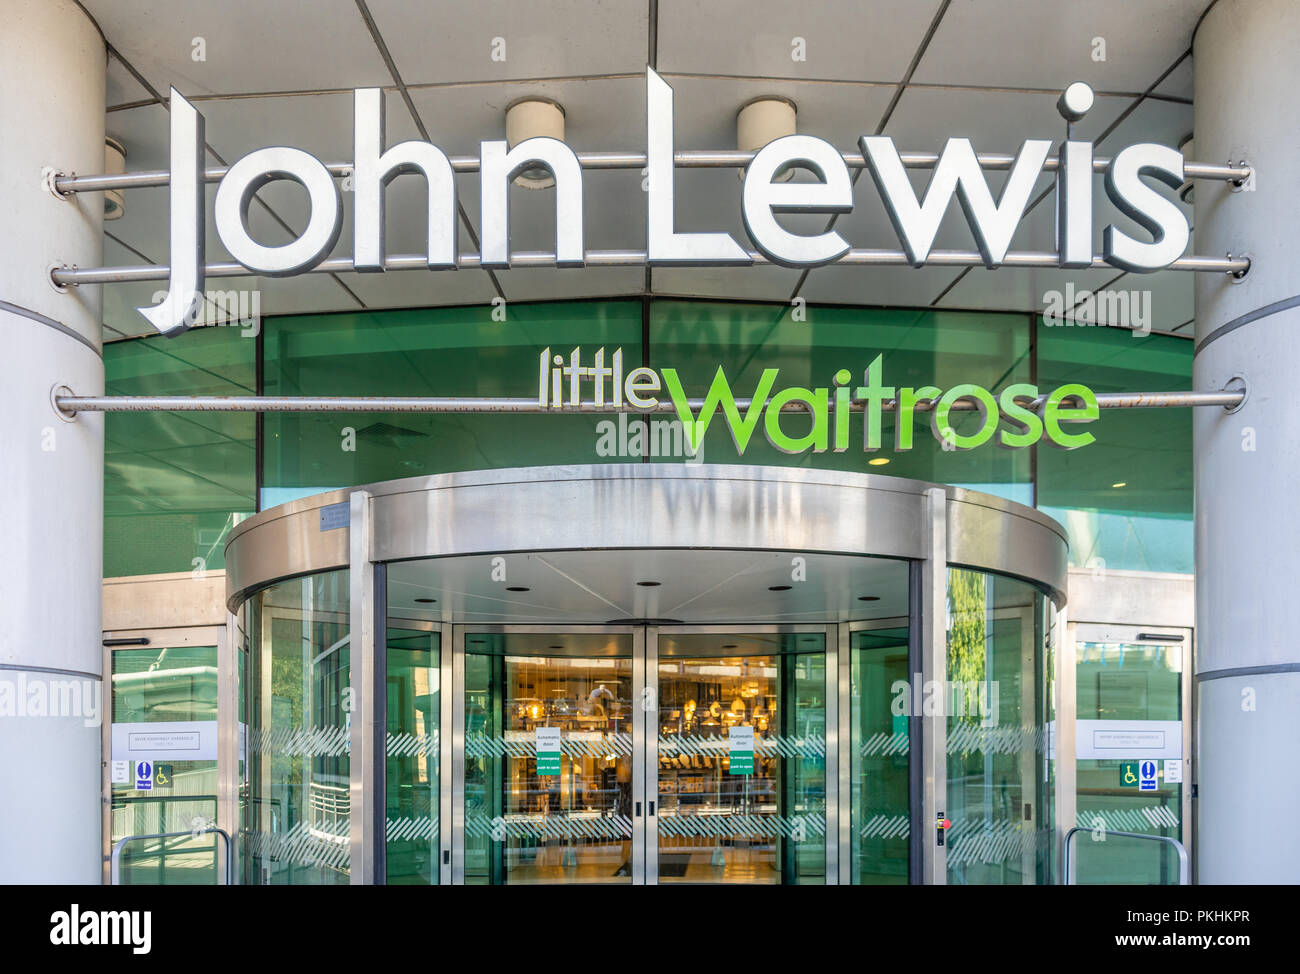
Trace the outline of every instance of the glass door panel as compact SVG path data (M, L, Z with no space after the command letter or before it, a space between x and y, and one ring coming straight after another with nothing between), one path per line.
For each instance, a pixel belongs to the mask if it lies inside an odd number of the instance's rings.
M657 874L659 883L822 884L826 877L826 646L824 633L729 633L658 631L657 826Z
M121 883L125 885L216 885L221 850L216 835L199 831L216 825L218 797L217 724L218 689L217 684L218 645L210 645L182 645L112 650L111 657L111 751L109 848L126 836L150 836L125 845L121 854ZM164 839L155 836L176 832L193 834Z
M1128 627L1077 626L1075 644L1077 723L1076 823L1090 830L1091 842L1081 835L1077 838L1078 882L1085 884L1178 884L1178 860L1171 845L1105 835L1109 832L1122 831L1171 837L1185 843L1185 783L1189 778L1187 763L1185 700L1189 685L1186 662L1190 634L1186 629L1141 633ZM1155 781L1144 784L1142 766L1151 765Z
M909 882L911 825L910 780L910 724L909 630L906 622L896 627L857 631L851 633L851 857L850 882L857 884L905 884Z
M631 883L633 878L633 633L471 632L464 634L464 878L471 884Z
M386 882L391 885L437 884L440 879L439 857L440 839L440 632L397 627L391 619L387 631L386 677Z

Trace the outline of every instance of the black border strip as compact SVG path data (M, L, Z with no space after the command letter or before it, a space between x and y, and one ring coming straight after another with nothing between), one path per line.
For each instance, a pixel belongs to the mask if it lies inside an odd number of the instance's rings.
M0 309L37 322L51 328L77 340L102 358L102 351L88 339L70 327L56 320L34 311L0 299Z
M1254 666L1237 667L1206 671L1194 675L1197 681L1204 682L1221 679L1258 675L1300 672L1300 662L1290 663L1269 664Z
M1300 293L1272 303L1237 317L1219 326L1211 332L1195 346L1193 354L1194 359L1207 346L1219 338L1246 325L1266 317L1300 306Z
M40 666L30 666L19 664L12 664L0 663L0 671L15 671L52 674L59 675L79 676L99 681L103 681L103 676L84 671Z

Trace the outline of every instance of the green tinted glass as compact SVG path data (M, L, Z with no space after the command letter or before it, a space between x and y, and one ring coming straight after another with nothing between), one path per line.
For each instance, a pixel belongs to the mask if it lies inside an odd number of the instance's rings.
M1069 531L1071 564L1089 567L1189 573L1193 571L1192 488L1192 409L1104 409L1090 428L1098 440L1087 447L1068 452L1045 445L1038 447L1038 506L1061 521ZM1186 339L1162 335L1143 335L1117 328L1042 325L1038 329L1039 386L1046 391L1068 382L1080 382L1099 392L1169 391L1191 389L1193 343Z
M909 760L911 756L909 716L909 630L904 627L853 632L851 638L851 811L852 823L851 882L862 884L905 884L909 882L911 819ZM901 684L903 699L898 698Z
M1045 598L1028 584L1003 577L962 569L948 570L947 684L941 692L947 727L947 807L940 809L952 823L946 837L946 864L949 884L1019 885L1050 882L1053 836L1050 810L1052 802L1045 735L1048 719L1050 655L1046 650Z
M556 355L581 345L586 356L601 347L622 347L629 367L640 364L641 306L639 301L510 305L504 321L496 321L491 306L286 317L267 322L265 344L265 391L267 395L481 397L537 399L539 382L539 354L549 346ZM330 488L450 471L553 464L619 462L597 453L599 417L578 415L487 415L271 413L265 416L264 507Z
M440 794L439 702L440 698L440 634L436 632L397 628L391 620L387 630L386 783L386 849L385 862L387 882L394 885L438 884L439 880Z
M348 572L344 570L289 580L260 591L249 599L249 656L246 686L249 720L244 786L248 795L239 847L246 885L346 885L350 878L350 756L351 700Z
M801 309L807 320L794 320L790 306L665 300L652 302L650 320L650 365L677 369L688 397L703 397L720 365L737 397L751 396L764 369L779 368L776 386L830 387L835 370L848 368L857 384L876 355L883 354L883 381L895 387L949 386L976 382L997 393L1011 383L1030 381L1030 320L1025 315L816 307ZM915 413L912 451L894 451L894 413L882 417L882 449L874 454L863 451L863 414L853 414L848 451L788 455L769 445L760 429L740 456L724 423L713 422L705 439L702 460L708 463L742 463L868 471L972 487L1023 502L1031 501L1029 452L1025 450L1005 450L990 446L968 451L944 451L929 429L929 413ZM964 435L978 427L978 415L969 412L954 414L953 430ZM789 415L781 424L791 434L807 431L807 419ZM869 467L873 457L890 462Z
M225 537L238 518L255 510L255 419L252 413L195 412L175 413L131 412L105 415L104 536L104 577L224 568ZM158 337L109 343L103 347L107 395L254 396L256 341L232 327L196 328L175 338Z

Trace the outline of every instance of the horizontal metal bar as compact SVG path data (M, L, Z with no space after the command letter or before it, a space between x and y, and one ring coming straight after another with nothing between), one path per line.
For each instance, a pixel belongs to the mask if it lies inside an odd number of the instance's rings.
M55 188L62 193L68 193L167 186L171 180L169 170L152 170L118 174L68 175L55 179ZM726 150L685 150L674 153L674 165L680 168L745 168L757 154L753 151ZM577 152L577 158L583 169L641 169L649 165L646 152ZM1184 164L1185 178L1240 182L1250 178L1251 167L1188 162ZM1017 158L1014 154L980 153L976 158L983 169L1009 170ZM922 169L934 168L940 155L930 152L899 153L903 164L907 168ZM480 171L479 156L459 155L448 157L454 171L468 173ZM841 152L842 159L852 171L864 168L865 162L861 153ZM351 174L353 163L334 162L325 164L332 175L339 177ZM216 182L225 177L229 166L205 168L205 182ZM1094 172L1104 172L1111 163L1111 157L1094 157ZM1043 167L1043 171L1054 172L1060 163L1055 156L1049 156Z
M165 281L170 277L169 265L149 264L126 266L91 268L55 268L50 277L58 286ZM1244 274L1250 269L1250 258L1189 255L1172 262L1166 270ZM829 266L911 266L907 255L901 250L873 249L853 249ZM645 266L648 261L645 250L595 250L585 252L585 267ZM1008 252L1000 267L1059 268L1058 254L1048 251ZM952 250L932 250L924 263L928 266L984 266L983 256L976 251ZM510 268L552 267L556 262L555 252L523 251L510 255ZM207 279L256 276L241 264L232 261L207 264L204 272ZM425 255L396 255L385 259L385 271L428 270ZM346 273L354 270L353 260L348 257L326 259L303 273ZM481 267L479 254L461 254L457 263L459 270ZM757 251L747 251L755 266L775 266ZM1098 255L1093 257L1092 270L1110 270L1114 267Z
M212 411L217 412L391 412L395 413L520 414L565 413L605 414L654 412L675 414L676 406L670 401L660 401L653 410L640 410L625 403L618 407L608 404L581 403L577 405L543 406L534 398L338 397L260 397L108 396L96 397L56 396L55 404L67 413L90 412ZM1185 392L1101 393L1095 395L1101 409L1212 406L1232 407L1241 404L1246 393L1239 391ZM1035 398L1017 397L1019 404L1039 410L1048 397L1041 395ZM970 400L962 399L953 404L956 411L973 411L978 407ZM805 412L806 406L791 401L782 407L783 412ZM933 401L921 401L914 408L918 413L933 410ZM702 410L705 400L697 398L687 400L692 410ZM736 399L737 408L748 411L753 401L749 399ZM887 400L882 405L885 412L896 411L897 400ZM863 411L865 404L857 401L850 406L855 411Z

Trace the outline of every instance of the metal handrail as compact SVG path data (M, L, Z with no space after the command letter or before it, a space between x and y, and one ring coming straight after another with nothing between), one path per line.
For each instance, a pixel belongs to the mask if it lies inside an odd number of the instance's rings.
M1106 835L1169 843L1175 847L1179 858L1179 885L1191 885L1190 876L1190 858L1185 848L1179 840L1170 837L1123 831L1106 830ZM1092 830L1082 826L1076 826L1067 831L1064 840L1063 872L1063 885L1074 885L1074 878L1071 872L1071 840L1076 832Z
M164 833L155 833L126 836L115 843L112 851L110 863L110 885L120 885L121 853L126 843L139 840L177 838L185 836L196 837L200 835L214 833L221 836L226 842L226 885L234 885L234 862L233 845L231 837L226 831L218 827L213 826L203 829Z

